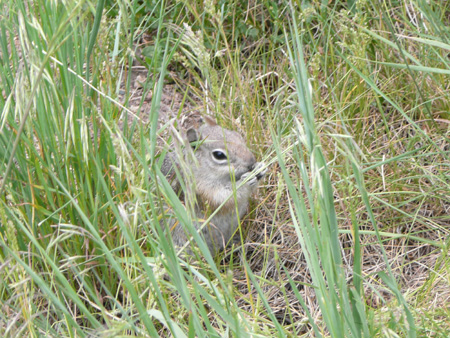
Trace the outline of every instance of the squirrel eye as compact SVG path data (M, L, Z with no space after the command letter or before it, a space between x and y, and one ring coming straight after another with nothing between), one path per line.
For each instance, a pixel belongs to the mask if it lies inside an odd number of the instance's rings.
M226 160L227 158L226 154L223 152L219 150L216 150L212 152L212 154L215 160L222 161Z

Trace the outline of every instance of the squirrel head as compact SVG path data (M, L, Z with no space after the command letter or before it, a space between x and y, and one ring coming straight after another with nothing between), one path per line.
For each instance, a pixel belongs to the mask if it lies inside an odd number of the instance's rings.
M197 129L191 128L186 131L187 139L195 153L195 155L199 162L199 168L203 170L213 170L215 175L221 180L231 180L230 174L232 169L236 182L244 174L252 170L256 162L255 157L246 145L245 141L237 132L228 130L217 125L215 121L210 117L205 117L205 123Z
M198 164L193 168L193 172L197 188L197 193L205 197L211 204L221 204L220 196L224 195L228 196L232 190L232 179L236 182L240 180L243 175L253 170L256 162L255 157L246 145L245 141L237 132L228 130L217 125L215 121L209 117L204 118L205 123L198 128L191 128L186 131L186 138L193 150Z

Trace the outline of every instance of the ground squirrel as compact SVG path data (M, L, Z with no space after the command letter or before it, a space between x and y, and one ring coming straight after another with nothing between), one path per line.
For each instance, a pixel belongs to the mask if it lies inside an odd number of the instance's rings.
M196 196L195 212L197 218L194 222L195 227L199 228L204 222L198 220L206 220L225 200L229 199L212 218L210 223L203 228L201 233L211 253L214 254L224 249L236 231L240 220L247 212L249 201L252 194L256 189L260 180L264 177L266 170L263 164L256 161L254 155L247 147L243 138L236 132L225 129L217 125L213 118L205 117L201 126L197 128L190 128L185 132L186 146L183 152L185 162L190 168L189 173L183 175L192 175L190 181L194 182L195 188L193 192ZM164 159L161 170L166 177L173 179L175 175L174 166L179 167L179 162L174 152L169 152ZM178 246L183 246L187 240L186 230L182 224L175 225L175 219L169 222L174 243ZM194 156L187 156L188 149L193 149ZM180 187L176 180L172 187ZM237 189L233 193L233 181ZM250 175L254 176L248 179Z

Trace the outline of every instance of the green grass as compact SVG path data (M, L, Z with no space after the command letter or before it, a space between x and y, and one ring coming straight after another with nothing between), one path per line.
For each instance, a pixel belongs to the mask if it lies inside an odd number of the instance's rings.
M450 286L449 234L450 178L449 5L443 1L388 1L218 2L189 1L169 2L44 2L4 1L0 19L0 337L122 337L126 336L291 337L448 337L450 330L448 299ZM257 158L268 163L268 172L241 226L243 250L212 257L191 224L192 204L181 202L160 170L161 138L169 134L171 119L195 111L214 116L222 126L242 132ZM192 234L198 259L187 261L166 237L162 221L167 208ZM131 71L133 64L146 68L140 96L135 97L136 83ZM171 108L162 124L163 110Z

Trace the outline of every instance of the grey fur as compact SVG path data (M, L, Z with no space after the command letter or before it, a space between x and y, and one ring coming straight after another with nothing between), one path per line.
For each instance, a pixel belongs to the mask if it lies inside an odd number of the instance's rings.
M195 197L196 197L195 212L197 218L193 223L198 230L204 222L198 220L206 220L222 203L226 202L204 228L201 233L211 253L214 254L224 249L236 231L240 220L247 212L250 197L256 190L259 182L264 176L266 171L263 164L256 161L254 156L247 147L242 137L238 133L220 127L209 119L198 130L191 128L186 133L187 144L184 150L184 161L190 169L188 173L181 171L180 161L173 151L168 153L164 159L161 170L165 176L172 180L172 186L175 190L180 188L174 172L175 165L185 177L185 181L193 182ZM179 223L171 232L175 246L182 246L187 242L186 229ZM233 197L233 174L237 191ZM253 171L260 171L246 182L247 178L251 175ZM176 220L172 219L169 223L171 229L175 224ZM189 156L191 145L195 150L193 155ZM222 159L225 154L226 160ZM186 175L190 176L188 180Z

